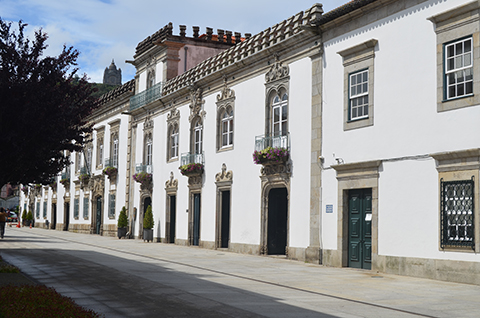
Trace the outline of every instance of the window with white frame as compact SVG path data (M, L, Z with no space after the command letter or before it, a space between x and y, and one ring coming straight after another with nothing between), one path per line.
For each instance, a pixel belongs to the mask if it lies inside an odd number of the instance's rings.
M153 135L149 134L146 136L145 147L145 157L144 164L147 165L152 165L152 161L153 145L152 136Z
M43 218L47 218L47 202L44 202L43 207Z
M273 100L272 107L272 136L282 136L287 135L288 131L288 96L285 92L280 100L280 96L275 96Z
M480 49L479 44L480 31L478 27L478 14L480 7L480 3L475 1L463 3L459 2L454 4L451 9L442 12L428 18L434 25L434 30L436 34L436 63L437 77L436 81L437 91L437 112L450 111L461 108L468 107L477 107L480 103L480 81L474 78L474 67L478 67L478 63L480 63Z
M74 218L77 219L78 219L79 215L79 198L75 198L74 201Z
M376 39L371 39L338 52L337 53L342 56L344 69L344 107L343 111L344 117L343 127L345 131L374 125L374 69L376 49L378 42Z
M75 168L75 172L78 173L80 172L81 166L81 152L76 152Z
M169 144L169 159L171 159L178 158L179 144L179 136L178 125L175 124L170 127Z
M446 99L451 99L466 96L473 94L473 37L468 37L445 45L445 69Z
M118 157L119 143L118 134L114 134L112 137L111 154L111 160L110 158L113 167L118 167Z
M368 117L369 100L368 91L368 70L364 70L359 72L354 73L349 75L349 102L350 106L349 113L349 119L351 120L360 119Z
M115 195L114 193L110 193L109 196L109 205L108 214L109 218L114 218L115 216Z
M202 152L203 132L203 128L202 124L201 119L198 119L195 124L194 129L194 154L201 154Z
M233 145L233 110L229 105L224 111L221 119L222 135L222 145L221 143L222 148L224 147L228 147L232 145Z
M92 160L93 150L91 145L87 147L86 167L90 173L91 170L92 172Z
M97 167L103 165L103 152L104 148L103 141L103 135L99 139L99 135L97 133L97 148L96 165Z

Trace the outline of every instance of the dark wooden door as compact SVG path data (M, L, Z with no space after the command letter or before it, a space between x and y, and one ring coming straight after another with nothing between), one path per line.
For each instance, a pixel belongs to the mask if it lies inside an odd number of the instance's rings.
M170 220L169 229L170 233L169 238L169 243L175 243L175 238L176 232L175 234L176 224L176 196L170 196Z
M99 195L96 199L96 209L95 230L95 234L100 234L101 227L102 209L102 197L100 196Z
M200 194L194 194L194 198L193 221L193 243L194 247L199 245L200 231L200 210L201 198Z
M270 191L268 197L268 215L267 244L268 254L273 255L286 255L287 237L287 226L288 204L288 194L286 188L275 188Z
M222 198L222 202L221 229L221 248L228 248L229 240L230 218L230 191L223 191L221 192Z
M57 217L57 207L56 203L53 203L52 206L52 222L50 228L52 229L56 229Z
M356 268L371 269L371 236L372 231L371 227L372 213L372 193L371 189L349 190L349 226L348 231L349 235L348 262L348 266Z
M69 203L65 203L64 206L65 211L64 212L64 222L65 220L64 227L64 231L68 231L69 226L70 210L70 205Z

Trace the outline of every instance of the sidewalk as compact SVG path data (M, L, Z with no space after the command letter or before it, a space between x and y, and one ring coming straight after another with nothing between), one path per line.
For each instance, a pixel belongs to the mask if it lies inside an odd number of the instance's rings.
M33 228L8 229L4 240L0 242L0 253L6 261L18 267L28 275L39 282L53 287L59 292L73 298L78 303L113 317L120 306L137 313L134 299L147 300L170 299L175 302L182 301L187 307L208 309L212 317L223 309L224 316L241 317L249 316L290 317L480 317L480 286L453 283L391 275L347 268L331 268L278 258L237 254L224 251L187 247L158 243L145 243L139 240L129 240ZM103 300L98 296L116 292L114 297ZM79 273L85 275L84 280L91 280L91 285L79 286L84 284Z

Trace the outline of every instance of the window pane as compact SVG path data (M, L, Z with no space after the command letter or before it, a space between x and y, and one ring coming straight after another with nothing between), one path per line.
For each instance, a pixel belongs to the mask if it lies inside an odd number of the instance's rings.
M471 53L468 53L464 55L464 65L466 66L470 66L472 62L471 59Z
M280 110L279 107L275 107L277 108L274 108L274 118L273 116L274 123L278 122L280 119L280 113L279 115Z
M283 106L282 109L282 120L287 120L287 114L288 116L287 111L287 106Z
M447 57L451 57L454 56L454 47L453 45L449 45L448 47L447 45Z
M356 75L357 79L357 83L361 83L362 81L362 74L361 73Z
M356 77L357 76L353 75L351 77L351 85L355 85L356 83Z
M448 84L450 85L455 83L455 74L449 74L447 77Z
M462 71L458 71L455 73L456 81L457 83L464 82L464 72Z
M286 135L287 133L287 124L288 123L284 122L282 124L282 135Z
M462 43L457 43L455 46L455 54L458 55L463 53L463 43L461 42Z
M355 96L356 94L356 86L352 86L351 89L351 96Z
M229 145L232 145L233 143L233 132L230 132L229 137Z
M464 52L471 52L471 39L467 40L464 43Z
M357 114L357 108L352 108L352 117L351 115L352 119L358 117Z
M457 96L461 96L465 94L464 91L464 84L462 83L463 84L458 84L457 87Z
M455 59L455 68L459 68L463 67L463 63L462 56L457 56Z
M222 136L222 146L226 146L228 144L227 141L227 136L229 135L225 134Z
M447 60L447 70L449 71L453 69L454 69L454 60L455 59L451 58Z
M467 82L465 85L465 92L466 94L470 94L473 93L473 82Z
M455 91L455 86L450 86L448 90L448 97L451 98L456 96Z
M368 115L368 103L365 107L364 105L363 111L364 115Z
M287 94L284 94L282 97L282 101L284 101L288 100L288 98Z
M364 83L363 85L363 89L362 92L367 92L368 90L368 83Z
M363 81L366 82L368 81L368 72L364 72L363 75Z

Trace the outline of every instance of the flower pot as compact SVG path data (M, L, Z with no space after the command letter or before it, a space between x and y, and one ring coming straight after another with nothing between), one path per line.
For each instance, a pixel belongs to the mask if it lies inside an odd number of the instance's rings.
M121 228L117 228L117 235L120 240L121 238L126 236L127 230L127 228L125 227L119 227Z
M144 229L143 232L143 237L144 241L149 241L153 242L153 229Z

